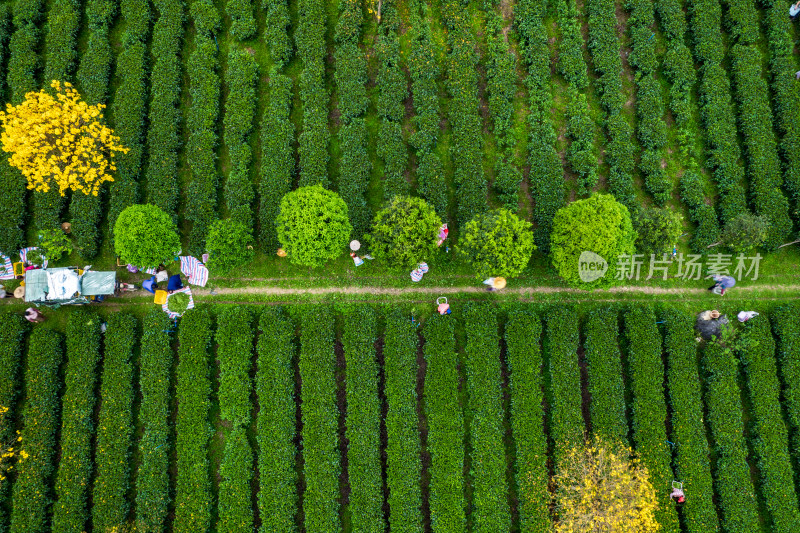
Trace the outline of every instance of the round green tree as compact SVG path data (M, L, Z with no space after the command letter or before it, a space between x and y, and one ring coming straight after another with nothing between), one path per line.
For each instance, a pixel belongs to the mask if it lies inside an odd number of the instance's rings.
M636 236L628 209L608 194L595 194L589 198L574 202L560 209L555 215L551 235L551 256L553 264L560 276L570 284L584 288L606 287L612 284L617 272L618 256L624 254L633 254ZM600 277L585 274L601 272L603 259L608 267Z
M281 200L278 215L275 221L278 239L291 262L300 265L315 267L321 266L327 261L342 253L348 243L352 229L348 216L348 208L339 195L318 185L299 188L286 194Z
M458 248L459 252L470 264L475 271L477 277L499 276L509 278L518 276L526 266L533 252L536 248L531 230L532 224L519 218L507 209L502 208L476 215L465 227Z
M244 264L252 259L254 254L252 233L247 225L239 220L228 219L224 220L216 220L210 227L206 243L206 249L209 256L207 265L210 270L221 271L228 271Z
M180 241L176 226L169 215L157 206L149 204L137 204L128 207L121 212L114 226L114 243L115 251L122 261L143 268L153 268L174 258L181 248Z
M442 222L434 209L421 198L405 196L395 196L388 205L378 212L373 220L372 231L366 238L371 254L377 259L384 260L389 266L399 268L413 268L420 262L426 261L432 257L437 248L436 241Z

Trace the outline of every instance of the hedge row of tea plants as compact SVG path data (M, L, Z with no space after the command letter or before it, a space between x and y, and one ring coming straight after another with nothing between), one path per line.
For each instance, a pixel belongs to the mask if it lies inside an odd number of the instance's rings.
M557 44L558 60L558 69L568 84L578 90L585 90L589 85L589 79L583 53L583 39L577 7L574 0L558 0L554 7L556 11L558 29L560 33Z
M119 214L127 207L136 203L139 198L138 182L141 178L143 161L148 88L147 83L148 66L147 45L150 34L151 11L149 2L142 0L121 0L120 5L121 14L125 24L125 30L122 37L123 48L117 56L115 72L118 84L111 107L114 118L113 127L122 144L128 148L128 152L117 156L117 173L109 189L109 204L107 216L109 227L113 228Z
M681 199L688 207L691 220L697 225L690 241L690 246L694 252L702 252L711 244L719 241L720 229L714 207L707 202L703 189L703 181L698 168L686 170L680 180L680 187Z
M263 310L259 322L259 334L257 346L258 357L257 361L256 392L259 402L259 408L256 419L257 429L259 480L258 505L262 533L278 531L292 533L297 530L295 520L298 501L296 489L297 473L295 469L296 446L294 442L296 430L293 358L296 352L294 344L294 326L281 308L268 307Z
M699 90L701 115L708 142L709 161L719 193L718 215L724 224L748 209L743 186L744 171L740 163L741 151L739 147L729 79L721 64L724 57L723 45L721 39L721 10L718 0L689 0L686 5L690 15L690 28L694 46L694 58L701 65Z
M464 463L464 421L458 393L459 375L455 350L454 321L450 315L432 317L424 325L424 354L427 365L424 388L425 409L428 425L427 449L431 457L429 492L429 504L432 530L443 533L466 530L465 500L463 471Z
M530 180L531 193L533 200L533 218L536 223L535 238L537 246L544 251L549 250L550 234L555 213L566 203L564 182L561 161L555 148L556 140L556 133L550 117L553 105L551 92L550 79L548 37L543 21L547 2L540 0L521 0L515 8L516 22L528 75L525 81L528 92L528 120L529 140L527 146L530 175L536 178Z
M410 11L411 40L407 64L410 73L412 98L415 116L411 119L415 129L408 140L417 152L417 192L432 206L441 218L446 218L448 200L443 166L439 155L434 151L438 142L440 131L440 107L437 81L442 73L440 62L442 51L433 37L426 15L427 11L422 2L413 2Z
M655 25L654 8L653 2L646 0L627 0L626 7L629 12L628 27L631 49L628 59L634 73L634 80L636 87L636 113L638 121L636 127L636 135L643 149L639 166L644 175L645 185L657 204L663 206L671 197L671 180L662 166L667 138L667 126L664 120L665 108L662 95L662 88L655 74L660 65L656 50L656 43L653 31Z
M800 321L798 321L798 308L796 304L788 304L780 307L774 311L771 317L772 328L777 338L777 357L782 387L783 403L786 414L786 419L790 432L790 448L793 458L800 457Z
M220 418L230 423L230 427L226 428L224 453L220 466L220 473L217 529L221 531L241 532L252 532L254 527L251 483L253 478L253 452L248 441L247 432L251 422L252 405L251 401L252 387L250 372L252 365L253 337L250 312L244 306L226 308L219 316L215 340L218 346L216 355L219 362L219 389L217 393L220 407Z
M228 149L231 168L225 186L225 196L230 219L239 220L252 229L253 223L252 203L255 195L249 173L252 156L252 150L249 144L249 138L252 131L256 108L256 87L258 80L258 67L253 54L245 50L234 48L229 52L225 77L228 93L225 105L224 124L224 141Z
M665 351L668 355L667 369L668 399L671 410L672 431L670 436L674 446L674 466L676 478L681 481L691 498L687 498L683 506L683 516L688 532L693 533L719 531L719 520L714 506L708 444L703 418L703 406L701 394L701 383L698 371L698 357L697 344L693 335L694 324L691 316L673 309L665 309L659 319L664 322L665 334L664 341Z
M299 137L299 158L300 186L318 184L329 186L327 167L329 157L328 147L330 139L330 131L328 125L328 107L329 95L324 83L325 37L325 22L326 18L325 5L321 0L301 0L299 4L299 21L294 34L297 52L303 67L299 83L300 95L303 105L303 125Z
M510 373L510 421L516 452L514 471L517 490L526 497L519 500L518 508L521 532L551 532L551 523L549 517L550 494L548 490L549 476L547 466L547 438L544 432L544 423L542 379L542 355L540 346L542 326L538 316L526 310L519 309L509 313L505 328L506 353L508 369Z
M140 460L136 480L136 528L149 533L162 532L166 523L168 507L170 503L168 470L170 450L170 377L174 356L170 344L172 323L162 309L154 309L144 317L140 340L139 377L141 400L138 417L142 424L142 432L138 445Z
M44 66L43 83L48 84L51 80L70 81L75 67L75 62L77 55L77 36L79 29L81 1L76 0L56 0L51 4L47 17L45 44L47 54ZM92 24L93 20L89 19L90 42L92 32L97 30L97 26Z
M16 436L13 430L16 421L19 417L16 402L21 389L19 385L24 329L22 318L18 315L4 312L0 317L0 375L4 376L4 380L0 380L0 405L9 410L0 414L0 442L7 443L12 441ZM0 483L0 502L7 502L10 495L10 482ZM8 518L6 507L0 504L0 528L7 528Z
M367 107L366 85L367 81L367 60L364 52L359 45L363 20L362 7L361 3L355 0L340 2L339 15L335 36L336 48L334 52L338 108L342 124L338 133L341 152L338 191L348 207L348 213L353 229L353 238L360 239L369 229L370 215L365 196L370 177L371 165L367 152L367 132L364 117Z
M231 20L230 32L237 40L242 41L252 38L256 32L256 23L253 12L253 5L251 0L227 0L226 7L226 12Z
M269 96L262 120L261 139L262 154L259 187L260 206L259 211L260 233L260 242L268 250L279 246L274 222L277 216L281 198L291 190L295 171L295 161L293 147L295 136L295 128L290 119L291 104L293 92L293 82L291 78L282 74L274 74L269 80Z
M291 22L287 0L263 0L262 6L266 11L266 24L264 37L269 49L271 58L275 66L275 68L279 70L284 67L291 57L293 52L292 42L288 34L288 28Z
M186 127L189 133L186 148L187 161L192 171L191 181L188 186L184 216L192 223L189 238L189 253L198 256L205 252L205 242L210 226L216 216L218 179L217 162L219 103L221 98L218 53L214 36L220 29L221 21L219 13L211 0L201 0L191 4L190 11L195 27L194 49L188 58L189 90L191 102L188 112Z
M608 136L606 148L606 161L610 166L608 180L609 192L632 211L637 205L633 183L634 146L632 142L632 128L623 115L625 96L622 85L622 63L620 53L620 41L616 31L617 23L614 0L591 0L586 2L586 9L589 29L588 46L591 53L594 69L598 75L597 86L600 102L605 114L605 126Z
M730 348L714 341L703 348L702 359L703 379L705 384L704 397L707 410L706 420L709 426L712 440L713 468L718 507L721 512L721 526L725 531L746 532L759 530L758 506L750 476L750 470L747 462L748 450L744 437L743 408L737 378L737 363Z
M393 311L386 319L383 350L387 412L385 418L387 438L386 453L386 482L388 487L389 523L392 530L413 533L422 533L422 513L420 435L418 431L417 398L416 392L418 335L414 324L399 311Z
M618 340L619 332L617 312L610 308L598 308L590 311L585 327L585 355L588 373L588 390L591 397L590 411L593 436L603 437L604 441L627 445L628 424L625 412L625 395L621 356Z
M304 463L305 491L302 496L306 531L334 531L340 529L339 504L339 483L340 465L338 431L338 410L336 404L335 360L334 347L334 319L329 307L317 307L308 310L302 315L301 328L301 346L299 360L299 370L301 381L302 442Z
M176 438L176 457L177 475L175 493L175 515L173 527L177 533L187 533L208 530L211 524L212 496L207 449L212 431L209 419L211 385L209 348L212 337L210 316L207 311L194 309L188 312L181 318L178 336L179 341L176 392L178 410L175 424Z
M561 466L562 454L572 447L582 445L584 434L584 421L581 410L580 374L577 352L579 340L578 319L573 309L563 307L549 309L545 317L546 331L544 348L547 352L548 368L550 383L547 398L550 409L548 416L551 440L554 444L552 461L557 472Z
M25 370L25 386L27 398L21 414L23 425L21 432L25 450L30 456L17 467L17 478L12 487L12 498L13 506L9 532L14 533L47 532L49 525L48 511L52 502L52 476L55 469L56 437L61 413L59 369L63 359L62 336L48 329L35 328L29 338Z
M67 459L59 462L55 486L56 499L53 505L53 515L52 532L84 531L89 516L87 502L93 469L92 450L92 440L95 430L93 415L96 400L95 389L97 378L96 368L100 358L100 320L97 315L81 310L71 312L67 326L66 343L67 363L65 377L66 385L62 399L62 423L59 443L62 457Z
M800 521L800 512L793 482L792 465L788 448L788 432L783 418L780 400L781 385L778 379L775 356L775 343L771 333L769 321L765 315L761 315L746 322L741 336L738 355L742 365L749 397L748 407L752 418L749 423L752 446L760 474L760 487L769 515L770 530L778 532L793 532Z
M516 141L513 129L514 123L514 98L518 89L517 84L517 60L503 31L504 18L491 10L487 15L487 42L486 79L488 95L488 107L494 129L494 136L500 152L495 165L495 173L493 185L498 194L498 198L510 209L516 211L518 204L518 192L523 175L514 163L514 152Z
M470 424L470 438L472 467L472 531L480 532L508 531L511 526L511 515L508 503L508 485L506 481L506 453L503 440L504 435L501 381L499 325L496 313L490 305L476 305L467 309L464 316L464 324L466 332L465 360L469 406L472 416Z
M183 42L185 9L184 0L153 0L153 5L160 15L154 25L150 50L152 57L152 68L150 74L151 97L149 109L147 136L148 164L146 176L147 184L147 202L156 205L174 217L178 199L177 169L178 165L178 149L181 143L179 132L181 114L178 108L181 91L181 65L179 54Z
M659 506L655 516L664 531L680 532L677 513L669 498L670 485L674 477L671 467L672 457L666 430L667 412L663 385L664 377L664 366L662 360L662 342L655 315L651 307L637 306L626 312L624 317L626 334L629 347L628 358L628 371L630 375L630 386L632 394L632 438L635 449L643 465L648 468L651 483L655 489Z
M378 369L375 346L377 329L375 312L366 305L360 305L345 312L342 342L346 363L346 395L347 409L345 434L348 442L348 477L351 490L349 497L353 531L381 533L385 530L382 507L383 502L380 439L381 406L378 394Z
M96 472L92 497L92 527L99 531L107 531L128 521L129 505L127 496L131 483L131 454L134 425L133 414L134 391L132 358L139 332L137 321L131 314L114 313L109 316L104 340L103 365L100 392L100 409L98 418L95 451Z

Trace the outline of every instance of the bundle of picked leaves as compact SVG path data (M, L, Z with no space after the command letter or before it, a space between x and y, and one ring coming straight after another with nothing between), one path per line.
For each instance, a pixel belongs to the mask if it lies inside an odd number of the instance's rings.
M186 293L177 293L169 296L167 303L169 311L180 314L183 314L187 309L189 304L190 298Z

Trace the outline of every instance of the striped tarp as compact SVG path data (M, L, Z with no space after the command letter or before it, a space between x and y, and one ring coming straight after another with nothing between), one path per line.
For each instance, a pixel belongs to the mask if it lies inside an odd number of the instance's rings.
M13 265L10 258L4 254L0 253L0 280L5 280L14 279Z
M192 256L179 256L181 272L186 276L189 284L202 286L204 287L208 281L209 273L208 269L196 258Z
M29 252L39 249L36 247L29 247L21 249L19 252L21 261L26 265L32 264L28 260L27 256ZM47 258L45 257L41 268L47 268L48 264Z

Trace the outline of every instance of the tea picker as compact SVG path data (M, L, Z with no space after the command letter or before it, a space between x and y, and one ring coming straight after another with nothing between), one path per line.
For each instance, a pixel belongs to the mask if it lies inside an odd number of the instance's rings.
M684 503L686 498L683 490L683 486L682 482L672 480L672 491L670 494L670 499L675 499L676 502L680 504Z
M446 297L438 297L436 301L437 307L437 312L441 315L446 315L452 313Z

